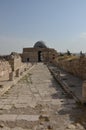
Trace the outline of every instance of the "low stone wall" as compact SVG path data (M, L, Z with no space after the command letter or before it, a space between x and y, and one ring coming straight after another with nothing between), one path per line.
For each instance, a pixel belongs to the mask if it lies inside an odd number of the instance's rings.
M86 78L86 58L84 57L82 58L78 57L71 59L73 58L69 57L64 59L59 60L59 58L56 58L53 63L57 66L58 66L68 72L76 76L80 77L80 78L85 80Z
M18 70L13 71L12 70L10 74L9 72L9 80L12 81L16 79L16 78L21 76L26 72L24 71L28 71L28 68L29 70L32 66L32 63L27 63L29 64L24 63L23 62L19 68L16 69Z
M14 80L16 77L20 77L23 73L24 72L28 70L32 65L31 63L24 63L21 61L21 57L20 56L16 57L16 56L11 58L10 57L8 61L5 59L4 58L0 59L0 80L1 82L10 80Z

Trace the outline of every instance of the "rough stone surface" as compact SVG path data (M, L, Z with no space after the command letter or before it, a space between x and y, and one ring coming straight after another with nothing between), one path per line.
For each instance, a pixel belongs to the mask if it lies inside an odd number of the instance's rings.
M67 57L64 56L62 57L57 57L54 62L54 64L55 64L61 68L67 71L68 72L72 73L72 74L85 80L86 80L86 57L72 56L65 56Z
M81 106L77 105L76 104L72 98L68 97L68 96L60 87L50 73L46 65L45 65L41 63L36 65L35 66L24 78L23 78L14 86L0 98L0 130L66 130L70 129L67 127L69 127L75 130L85 130L86 126L86 108ZM71 127L71 124L73 124L73 127Z

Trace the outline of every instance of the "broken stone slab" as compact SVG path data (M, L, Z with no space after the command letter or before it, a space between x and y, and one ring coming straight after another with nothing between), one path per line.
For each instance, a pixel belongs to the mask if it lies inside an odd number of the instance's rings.
M4 115L0 115L0 121L15 121L17 117L17 115L15 115L11 114L13 115L9 114L11 115L5 114Z
M21 120L32 121L38 121L39 119L39 115L19 115L17 118L17 120Z
M39 115L23 115L9 114L3 114L5 115L0 115L0 121L14 121L12 122L17 121L25 120L28 121L38 121L39 119Z

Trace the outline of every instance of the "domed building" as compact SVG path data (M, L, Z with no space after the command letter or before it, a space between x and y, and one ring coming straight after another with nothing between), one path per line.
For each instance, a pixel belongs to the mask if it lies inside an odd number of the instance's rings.
M52 61L55 57L57 53L54 49L50 48L49 49L43 41L38 41L34 44L33 48L23 48L23 52L22 56L23 62L45 62Z
M47 48L47 47L43 41L39 41L34 44L34 48Z

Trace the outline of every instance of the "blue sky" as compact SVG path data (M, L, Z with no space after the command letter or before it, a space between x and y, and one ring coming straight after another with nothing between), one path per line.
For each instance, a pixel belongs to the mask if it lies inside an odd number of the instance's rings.
M46 44L49 47L54 48L58 51L65 51L68 49L72 52L80 52L81 50L86 53L86 0L0 0L0 54L8 54L13 51L22 52L22 48L25 47L32 47L36 41L43 40Z

